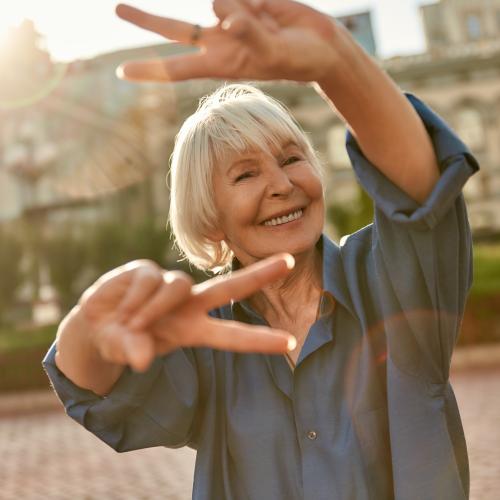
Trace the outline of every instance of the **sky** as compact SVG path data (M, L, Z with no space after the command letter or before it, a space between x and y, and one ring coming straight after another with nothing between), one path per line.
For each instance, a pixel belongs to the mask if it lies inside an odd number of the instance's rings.
M0 4L0 39L7 31L9 26L16 25L25 17L33 20L39 32L44 35L46 45L55 60L67 61L79 58L87 58L98 54L136 46L160 43L163 39L158 35L148 33L121 20L115 16L114 10L117 0L2 0ZM341 2L337 0L304 0L302 1L330 15L341 15L368 10L372 11L375 35L380 56L384 57L421 52L425 49L424 37L419 14L419 4L434 3L430 0L346 0ZM156 14L177 18L209 26L214 20L210 0L128 0L130 4Z

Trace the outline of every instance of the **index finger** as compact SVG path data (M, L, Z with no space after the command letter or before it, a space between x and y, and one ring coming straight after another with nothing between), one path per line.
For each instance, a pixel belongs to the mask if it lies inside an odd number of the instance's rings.
M281 278L285 277L294 266L295 262L293 257L289 254L279 254L256 263L236 272L229 277L217 278L212 279L193 287L193 297L197 305L201 306L206 311L226 304L233 300L240 300L253 294L261 289L265 286Z
M126 4L118 4L115 10L116 14L122 19L141 28L158 34L168 39L177 41L186 44L191 44L194 24L174 19L151 14Z

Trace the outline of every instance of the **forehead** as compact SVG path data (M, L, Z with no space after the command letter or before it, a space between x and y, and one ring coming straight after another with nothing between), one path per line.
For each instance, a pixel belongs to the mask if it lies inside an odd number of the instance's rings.
M288 140L278 146L275 144L268 144L266 148L250 147L240 151L232 150L228 150L218 164L221 168L223 172L234 166L240 164L249 163L253 161L258 161L268 157L278 158L291 150L303 149L293 141Z

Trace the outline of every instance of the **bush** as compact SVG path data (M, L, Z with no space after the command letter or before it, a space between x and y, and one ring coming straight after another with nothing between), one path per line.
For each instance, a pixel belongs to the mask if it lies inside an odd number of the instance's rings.
M478 297L494 294L500 294L500 245L481 245L477 244L474 249L474 279L473 286L471 290L471 296Z
M44 259L49 269L50 281L57 292L60 304L63 310L68 310L77 300L82 291L78 289L78 285L83 274L88 267L89 263L88 252L84 240L75 236L66 230L51 237L44 245Z
M41 388L49 388L49 381L40 363L55 338L56 326L52 325L31 330L0 329L0 365L2 369L2 375L0 379L0 392Z
M158 227L152 220L146 220L140 223L124 227L121 223L111 222L105 222L96 226L89 233L89 264L95 272L97 277L114 268L136 259L150 259L165 267L167 260L169 238L169 234L164 227Z
M152 221L146 221L127 226L116 222L105 221L96 225L78 228L78 232L69 228L63 229L59 232L46 238L43 244L44 260L48 267L51 283L57 291L59 301L64 311L68 310L77 300L83 291L87 287L100 276L112 269L136 259L150 259L166 267L172 267L172 262L169 263L169 234L164 227L159 227Z
M0 228L0 325L4 320L4 314L11 308L15 301L17 288L21 285L22 279L22 274L20 265L22 256L22 248L20 243L16 238L6 231Z
M461 336L459 340L460 345L470 344L500 342L500 245L476 245L474 249L474 280L470 295L468 300L463 323Z
M358 196L354 203L347 206L333 203L327 207L327 218L334 226L338 234L342 236L353 233L372 222L374 215L373 202L364 190L358 184Z

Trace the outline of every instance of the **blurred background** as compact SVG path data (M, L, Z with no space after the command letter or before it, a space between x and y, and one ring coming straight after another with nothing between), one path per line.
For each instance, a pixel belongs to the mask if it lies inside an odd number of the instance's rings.
M190 49L171 45L157 36L126 24L114 16L114 0L78 2L19 0L0 5L0 446L8 463L0 472L0 498L189 498L194 457L191 451L147 450L119 457L62 416L39 363L54 338L57 323L91 282L108 270L136 258L152 258L164 267L184 269L199 281L208 278L180 261L166 227L169 199L166 178L175 135L183 120L197 108L198 99L221 83L205 80L166 85L126 83L115 78L115 67L125 60L163 56ZM312 0L305 2L340 20L404 90L416 94L442 115L474 152L483 169L464 187L475 244L475 277L452 370L471 455L472 499L494 498L500 487L494 449L500 449L500 403L498 386L500 373L500 0L444 0L426 3L417 0L345 1ZM284 102L308 132L325 165L328 188L328 232L335 240L371 222L372 204L355 181L344 147L345 127L309 86L268 82L260 87ZM209 25L214 21L209 0L186 0L182 3L159 0L138 0L133 4L154 13ZM75 446L82 459L74 460Z

